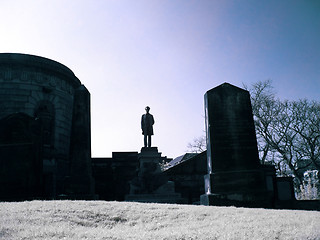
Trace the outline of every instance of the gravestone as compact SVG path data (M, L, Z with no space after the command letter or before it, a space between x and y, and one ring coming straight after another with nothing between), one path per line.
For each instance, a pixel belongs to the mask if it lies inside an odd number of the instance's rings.
M201 196L200 204L207 205L225 205L261 207L266 207L272 205L272 191L268 190L266 178L270 171L264 168L259 161L258 151L249 92L229 84L225 83L208 91L205 95L205 108L207 151L207 163L208 173L205 177L205 194Z

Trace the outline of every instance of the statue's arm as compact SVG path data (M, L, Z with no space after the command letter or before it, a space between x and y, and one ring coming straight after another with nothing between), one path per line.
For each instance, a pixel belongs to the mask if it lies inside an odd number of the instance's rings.
M144 121L144 115L142 115L141 120L141 128L143 131Z

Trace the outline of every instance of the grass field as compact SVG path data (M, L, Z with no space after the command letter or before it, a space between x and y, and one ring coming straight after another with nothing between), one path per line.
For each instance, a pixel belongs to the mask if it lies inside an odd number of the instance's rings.
M304 239L320 239L320 212L312 211L277 210L255 209L228 207L217 207L164 204L151 204L120 202L92 201L32 201L30 202L0 203L0 239L70 239L74 240L85 239L185 239Z

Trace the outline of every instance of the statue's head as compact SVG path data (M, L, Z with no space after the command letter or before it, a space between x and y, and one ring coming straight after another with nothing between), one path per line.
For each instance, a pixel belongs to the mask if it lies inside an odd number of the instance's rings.
M145 112L149 112L150 108L149 106L146 106L145 110L147 111Z

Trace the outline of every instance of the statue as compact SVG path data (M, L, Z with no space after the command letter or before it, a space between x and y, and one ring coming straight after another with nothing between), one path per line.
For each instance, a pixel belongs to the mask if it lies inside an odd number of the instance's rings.
M152 116L149 112L150 108L148 105L145 109L146 110L146 114L143 114L141 120L141 125L142 133L144 136L144 147L151 147L151 137L153 134L153 127L154 121L153 114Z

